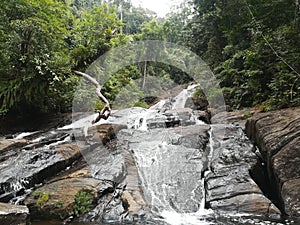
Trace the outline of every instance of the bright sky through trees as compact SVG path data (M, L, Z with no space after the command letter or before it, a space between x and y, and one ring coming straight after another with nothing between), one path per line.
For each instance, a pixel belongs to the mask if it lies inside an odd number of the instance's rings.
M156 12L159 17L163 17L168 13L171 11L172 6L176 5L183 1L184 0L132 0L132 3L136 6L140 6L144 8L147 8L155 12Z

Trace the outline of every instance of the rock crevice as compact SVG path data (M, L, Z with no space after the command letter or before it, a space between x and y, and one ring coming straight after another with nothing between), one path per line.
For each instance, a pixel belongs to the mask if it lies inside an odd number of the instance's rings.
M246 124L246 133L250 138L259 148L267 168L269 181L273 189L272 191L276 193L276 197L279 199L280 207L287 215L294 216L300 216L300 202L299 198L300 188L300 121L299 117L300 113L300 108L291 108L277 111L262 113L258 113L248 120Z

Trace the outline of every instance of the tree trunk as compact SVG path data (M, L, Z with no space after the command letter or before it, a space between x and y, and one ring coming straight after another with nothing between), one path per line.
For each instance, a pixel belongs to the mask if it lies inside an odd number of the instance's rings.
M144 64L144 70L143 74L144 76L143 77L142 90L146 89L145 88L147 73L147 61L145 61Z

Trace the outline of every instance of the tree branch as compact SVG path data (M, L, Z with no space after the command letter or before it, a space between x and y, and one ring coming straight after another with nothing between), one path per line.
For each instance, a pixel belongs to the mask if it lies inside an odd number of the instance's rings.
M96 79L95 79L89 75L85 73L77 71L71 71L76 74L83 77L94 85L96 86L96 94L101 101L105 104L104 108L100 111L99 110L97 111L98 115L97 118L91 123L97 123L97 122L101 120L99 119L103 119L107 120L111 113L111 108L109 102L106 98L101 92L101 86Z

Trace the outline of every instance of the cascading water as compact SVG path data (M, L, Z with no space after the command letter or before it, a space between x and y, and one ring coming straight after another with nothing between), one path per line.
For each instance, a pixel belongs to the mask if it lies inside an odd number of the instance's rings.
M213 167L219 168L223 164L211 165L214 163L218 163L218 159L224 157L226 162L226 147L220 148L221 141L230 145L229 149L234 148L236 149L240 147L242 151L248 151L249 148L243 143L244 134L240 128L229 127L229 136L226 136L227 129L226 125L221 125L214 134L215 125L209 125L197 122L187 127L164 128L160 127L152 129L147 126L148 118L153 116L155 110L158 112L165 112L164 106L175 111L184 108L187 98L191 96L196 85L184 90L176 97L171 102L170 99L163 100L152 107L153 112L143 114L143 129L135 133L139 138L133 140L129 144L129 148L133 153L138 170L145 199L154 214L157 215L158 220L163 221L170 225L201 225L212 224L216 225L239 224L280 224L271 220L257 219L248 214L232 213L219 214L210 209L205 208L208 199L212 196L206 196L206 178L214 174ZM191 144L200 134L205 136L204 133L207 133L205 144L199 146ZM215 135L219 136L219 142L215 143L214 138ZM190 138L183 137L185 132ZM231 152L227 157L238 157L234 155L230 156ZM241 146L235 143L241 141ZM192 132L197 131L195 137ZM235 129L237 133L232 133ZM238 139L233 138L236 135ZM193 114L190 119L194 118ZM202 142L198 140L196 143ZM232 191L228 188L228 192Z
M25 138L30 141L16 155L14 151L12 156L3 159L4 164L0 162L0 167L3 183L11 182L4 191L14 192L17 196L10 201L18 205L32 189L27 187L33 187L43 181L43 179L34 180L39 177L46 176L44 171L52 175L63 170L58 167L63 162L63 158L54 150L56 145L70 143L72 138L70 134L73 128L73 134L84 129L86 135L89 127L105 123L111 123L127 125L128 129L123 130L130 135L116 136L120 141L123 137L128 145L128 152L132 153L138 172L141 186L147 205L152 213L149 224L188 225L200 225L209 224L218 225L287 224L291 222L281 223L276 220L258 218L251 215L245 216L233 211L227 211L224 215L205 207L210 207L223 197L218 196L221 185L228 186L229 196L233 187L225 183L236 176L240 179L239 175L242 171L238 167L237 172L231 168L231 163L227 169L225 163L238 161L240 152L248 152L242 155L241 165L251 163L251 146L247 144L241 129L233 126L219 125L208 125L198 120L197 114L191 109L185 109L187 99L192 96L197 85L193 85L185 89L176 97L162 100L148 109L136 107L113 112L110 118L106 121L101 121L94 125L90 122L95 118L96 114L91 115L65 127L47 132L22 133L16 136L16 141ZM114 151L111 155L108 151L110 161L104 166L108 166L121 157ZM229 168L229 173L236 173L230 177L221 174ZM231 132L229 136L223 135L222 129L227 129ZM16 177L16 179L5 181L6 176ZM251 177L242 177L237 183L249 179ZM64 170L72 164L69 162L64 165ZM143 224L144 221L130 223L137 225ZM24 191L25 195L18 196L20 190ZM233 149L238 149L237 153L229 152ZM250 167L244 167L247 174ZM50 225L46 221L43 225ZM223 161L218 163L221 157ZM90 223L79 223L85 225ZM71 158L75 161L76 157ZM214 201L214 197L218 199Z
M163 220L169 224L175 225L184 224L211 224L200 218L212 211L205 210L205 199L204 180L201 173L205 170L205 154L201 150L191 146L183 146L172 143L175 139L181 141L181 132L174 134L172 129L165 129L161 128L147 131L146 121L148 114L144 114L147 116L142 119L144 124L142 129L145 133L139 135L152 136L156 133L159 134L154 139L144 142L144 144L138 143L131 143L130 147L134 153L135 160L137 165L145 196L145 197L153 212L157 213L164 218ZM184 108L187 98L191 96L193 92L198 85L192 85L182 91L172 101L168 100L162 100L152 107L151 110L163 111L165 105L175 111ZM198 125L205 123L194 122ZM193 114L190 119L194 119ZM176 130L180 131L180 127Z
M176 109L185 108L185 106L186 102L189 97L193 97L192 96L195 91L195 87L196 88L200 85L198 84L192 84L194 85L190 85L185 89L184 89L175 97L174 98L174 102L172 104L172 109Z

